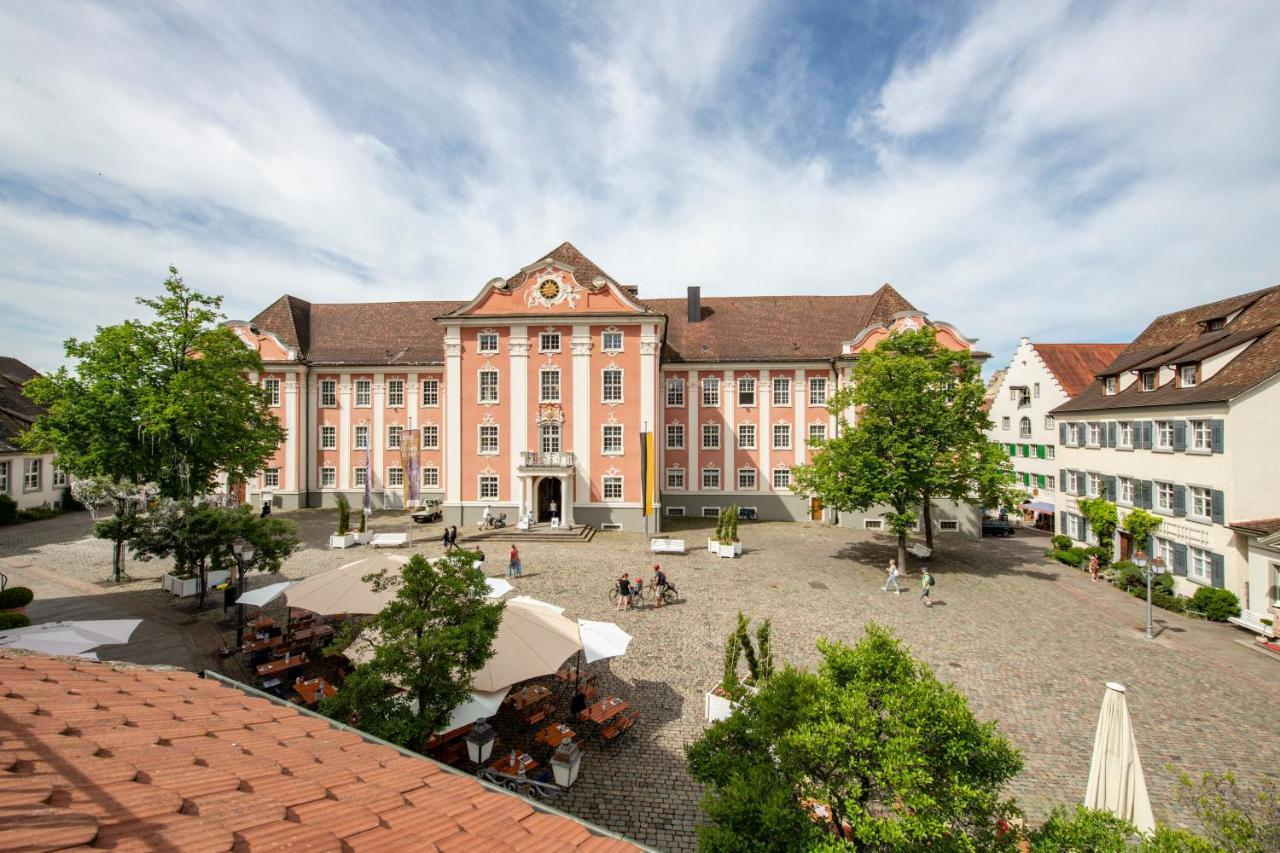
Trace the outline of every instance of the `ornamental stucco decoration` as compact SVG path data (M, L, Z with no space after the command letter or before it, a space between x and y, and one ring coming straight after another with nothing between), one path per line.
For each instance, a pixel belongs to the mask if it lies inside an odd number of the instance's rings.
M565 302L573 310L586 291L567 273L550 266L538 273L534 274L534 279L526 298L527 306L532 307L542 307L548 309Z

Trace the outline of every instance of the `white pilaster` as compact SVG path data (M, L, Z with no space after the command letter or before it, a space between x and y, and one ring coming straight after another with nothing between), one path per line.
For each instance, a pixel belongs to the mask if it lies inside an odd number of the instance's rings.
M286 433L284 459L285 463L283 491L297 493L299 479L298 474L299 450L298 383L296 374L289 373L281 377L284 387L283 397Z
M698 417L701 403L701 391L696 370L691 370L687 373L686 384L686 401L688 408L688 414L686 428L686 446L688 450L688 463L689 469L686 473L686 490L690 492L701 490L701 480L698 454L701 440L701 426Z
M560 511L562 524L566 524L570 527L574 526L574 513L575 495L573 491L575 485L570 476L566 475L560 477L561 489L561 504Z
M590 499L591 457L594 446L591 439L591 422L590 417L592 396L598 392L592 375L590 358L592 343L589 325L577 324L572 327L571 347L572 369L572 439L576 462L575 487L572 491L572 498L586 501ZM562 488L562 503L568 504L571 499L569 492ZM568 510L566 506L561 511L567 515Z
M733 371L724 371L721 389L721 403L723 407L725 424L723 435L725 460L721 478L721 488L725 491L737 490L735 458L736 430L734 412L737 396Z
M309 501L309 492L319 490L318 423L318 382L309 369L304 375L306 392L305 403L307 415L303 439L303 449L305 469L308 473L306 480L307 497ZM308 502L304 499L303 506L307 506Z
M373 472L368 473L371 490L376 493L386 487L384 452L387 440L386 436L385 405L386 379L383 372L374 374L372 389L372 400L373 412L371 430Z
M446 331L444 343L446 367L445 378L445 443L444 456L446 460L445 469L445 500L454 504L462 500L461 424L461 350L460 333L458 327L448 327Z
M794 406L794 422L792 430L792 439L795 456L795 464L800 465L805 463L805 445L801 438L801 434L807 434L806 418L807 394L807 379L803 370L796 370L794 382L795 386L793 398Z
M509 492L512 501L521 502L523 492L517 472L521 452L530 449L528 430L530 416L528 402L528 356L530 347L526 326L511 326L508 344L510 383L510 406L509 447L510 451Z
M344 373L339 375L338 388L339 422L337 447L338 451L338 487L344 490L351 488L353 460L352 407L353 386L351 375Z
M759 409L759 418L757 428L757 444L761 469L758 475L764 480L760 485L762 490L773 490L771 459L771 433L769 425L772 400L772 388L769 370L761 370L759 376L757 397Z

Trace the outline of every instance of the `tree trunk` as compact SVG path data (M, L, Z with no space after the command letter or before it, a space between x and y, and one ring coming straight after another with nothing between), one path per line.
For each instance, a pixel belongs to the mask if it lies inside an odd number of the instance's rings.
M113 540L113 555L112 572L113 582L118 583L122 582L123 576L123 553L125 545L125 540Z
M906 532L898 533L897 554L898 564L900 571L905 572L907 568L906 559Z
M203 610L205 606L206 594L206 585L207 587L205 564L202 559L198 564L198 582L199 586L198 593L198 609Z
M925 494L923 504L923 522L925 530L925 544L931 551L934 547L933 538L933 531L931 515L931 497Z

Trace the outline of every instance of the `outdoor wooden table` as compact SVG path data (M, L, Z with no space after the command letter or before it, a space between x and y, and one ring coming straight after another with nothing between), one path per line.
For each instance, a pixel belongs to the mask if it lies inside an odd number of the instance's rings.
M556 673L557 678L563 681L573 683L581 682L590 683L596 680L596 676L583 669L575 667L567 667L560 670Z
M513 707L520 712L545 700L551 696L550 689L542 685L536 685L518 690L513 690L508 698Z
M262 677L274 676L291 669L304 666L309 662L305 654L291 656L287 659L281 658L258 666L256 670L257 674Z
M609 697L588 707L584 712L586 719L597 724L603 724L627 709L628 703L619 697Z
M519 767L522 763L526 775L530 774L539 766L537 761L526 753L517 754L516 764L512 762L509 753L504 753L502 757L489 765L491 770L514 777L518 775Z
M292 634L292 638L295 643L312 643L319 640L333 637L336 632L332 626L326 625L322 625L297 631Z
M255 640L246 644L243 649L247 652L252 653L276 647L280 645L285 641L282 635L273 636L265 639Z
M562 724L552 724L541 730L535 734L535 739L553 748L559 747L562 742L576 737L576 733L566 725Z
M305 704L309 706L316 704L322 698L331 698L337 695L337 688L322 678L316 678L308 680L299 679L295 681L294 688L303 699Z
M273 618L268 616L259 616L247 623L246 627L256 630L265 630L275 626L275 622Z

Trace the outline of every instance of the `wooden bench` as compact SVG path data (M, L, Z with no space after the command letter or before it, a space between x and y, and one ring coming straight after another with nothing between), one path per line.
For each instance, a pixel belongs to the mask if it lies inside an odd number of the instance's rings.
M1246 610L1242 610L1240 617L1229 617L1228 621L1238 626L1272 639L1276 637L1274 625L1267 625L1261 621L1265 618L1271 618L1267 614Z
M640 711L637 710L628 715L622 716L614 723L602 729L601 736L607 741L613 741L625 734L635 723L640 715Z
M651 540L650 547L652 553L686 554L685 540L681 539L656 538Z
M379 533L374 535L370 543L374 548L387 547L401 547L408 544L408 535L405 533Z

